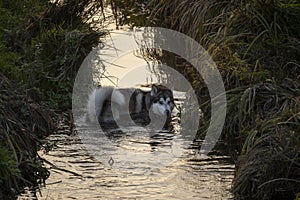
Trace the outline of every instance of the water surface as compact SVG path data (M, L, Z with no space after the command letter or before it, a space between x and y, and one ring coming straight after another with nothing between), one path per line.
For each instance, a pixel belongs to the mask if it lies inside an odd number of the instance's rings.
M36 197L30 197L30 194L23 194L19 199L105 199L202 199L229 199L233 197L229 192L234 171L234 167L229 156L224 155L224 149L219 149L214 151L208 156L198 157L198 151L199 147L197 143L187 146L182 154L166 166L159 164L155 167L153 160L149 163L147 161L153 159L156 154L157 163L163 162L164 157L162 156L165 149L170 149L172 145L182 145L182 140L173 140L177 133L160 133L165 135L164 137L160 136L156 138L136 137L129 137L136 134L136 130L133 129L132 134L130 131L121 136L114 136L115 144L119 146L124 155L129 152L141 152L143 157L136 156L122 167L113 165L109 166L90 154L86 147L82 142L77 134L68 135L63 133L51 135L48 139L56 144L55 148L47 153L40 152L41 156L53 164L48 166L52 175L46 180L46 186L41 188ZM122 140L123 144L121 146L118 140ZM87 127L80 127L83 129Z

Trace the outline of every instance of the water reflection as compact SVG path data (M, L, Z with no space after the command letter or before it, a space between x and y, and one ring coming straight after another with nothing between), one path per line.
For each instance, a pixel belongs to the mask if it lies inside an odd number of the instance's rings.
M118 168L107 167L89 154L77 135L71 135L57 134L49 137L49 140L56 142L57 147L52 151L46 154L41 153L43 157L49 161L57 167L49 166L51 172L51 176L46 182L46 187L41 188L41 192L35 197L28 198L30 195L19 197L20 200L29 199L134 199L229 199L232 197L229 191L233 177L234 165L230 162L230 158L219 151L212 152L209 156L201 158L197 157L197 152L199 148L198 144L194 144L188 148L185 154L170 165L160 168L151 168L146 166L147 158L139 164L133 161L131 166L127 163L126 170ZM158 136L158 138L144 140L144 137L136 138L130 145L124 144L124 149L129 149L141 152L145 151L150 153L165 145L168 146L173 136ZM164 158L157 157L158 161ZM64 171L59 169L65 169Z

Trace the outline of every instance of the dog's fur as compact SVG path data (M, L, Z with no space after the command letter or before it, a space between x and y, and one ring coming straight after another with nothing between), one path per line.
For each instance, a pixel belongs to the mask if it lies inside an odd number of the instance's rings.
M88 112L88 117L89 121L102 123L114 121L119 120L126 111L130 113L131 118L134 118L134 116L144 116L142 115L137 115L141 113L146 113L146 116L153 115L166 117L166 122L170 121L171 113L174 107L174 100L172 91L166 87L161 85L153 84L151 87L151 91L144 91L146 90L132 88L116 89L112 87L101 87L93 90L89 97L87 110ZM130 108L126 108L127 105Z

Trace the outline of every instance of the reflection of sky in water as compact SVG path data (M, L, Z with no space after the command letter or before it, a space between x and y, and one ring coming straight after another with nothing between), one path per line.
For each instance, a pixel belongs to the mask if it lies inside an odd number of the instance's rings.
M184 158L178 160L171 165L163 168L150 170L139 166L134 166L129 170L120 170L115 168L105 167L102 163L90 156L82 145L77 135L54 134L48 138L50 141L55 142L56 146L53 150L46 154L40 152L43 158L62 169L66 169L81 175L77 177L73 174L50 167L51 175L46 181L46 187L42 187L37 194L39 200L58 199L138 199L155 200L175 199L179 200L184 199L194 200L203 199L232 199L230 192L230 187L234 172L234 166L230 161L229 157L224 155L219 152L204 159L195 158L193 154L194 149ZM29 194L23 198L17 200L37 199L35 198L28 198ZM131 147L136 148L132 144ZM157 159L162 159L158 156Z
M110 78L102 78L100 81L101 85L105 86L112 85L112 82L116 83L119 87L131 87L137 85L148 83L157 82L157 80L156 76L149 71L149 66L146 61L134 55L133 56L133 52L126 53L128 54L123 55L116 60L111 65L107 67L105 73L104 71L104 76Z
M111 157L114 161L113 168L117 168L123 170L143 170L163 167L168 165L177 159L181 157L184 150L191 142L183 139L180 134L171 132L159 133L158 132L154 133L141 127L135 126L137 127L129 127L121 133L116 142L114 138L108 137L98 129L94 130L90 128L79 129L82 130L81 139L91 154L105 165L108 166ZM153 137L149 136L153 134L155 135ZM135 169L131 168L135 165ZM87 131L87 134L83 133Z
M150 72L149 64L143 59L134 55L134 49L138 47L134 40L128 42L128 37L125 36L133 34L123 31L119 31L111 34L109 38L105 42L105 46L99 49L97 57L100 61L96 62L94 68L101 73L94 77L95 81L99 83L103 86L108 86L131 87L142 84L158 82L157 78L154 74ZM130 51L124 52L124 49L121 48L126 46L129 47ZM135 43L134 45L131 43Z
M147 62L137 53L141 47L139 43L142 43L143 38L136 38L139 31L135 32L130 32L118 31L112 34L105 42L105 45L98 48L94 51L95 57L94 63L92 60L93 72L93 77L95 85L126 87L133 87L150 83L160 83L174 90L187 92L191 87L188 81L183 76L183 75L173 69L169 66L158 64L157 61L147 59Z

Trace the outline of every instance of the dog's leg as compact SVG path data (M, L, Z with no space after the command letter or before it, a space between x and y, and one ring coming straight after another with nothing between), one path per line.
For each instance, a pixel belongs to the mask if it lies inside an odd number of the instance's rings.
M144 94L141 92L137 94L136 97L135 113L139 113L142 112L143 102L143 100Z
M88 100L88 104L87 108L88 116L89 121L93 123L98 122L103 109L104 102L110 100L111 94L113 90L113 88L107 87L104 88L99 88L94 90L90 95Z
M120 109L126 105L126 101L124 96L119 90L115 90L112 92L111 101L111 107L112 109L113 117L115 121L120 119Z

